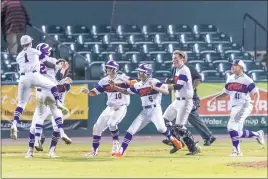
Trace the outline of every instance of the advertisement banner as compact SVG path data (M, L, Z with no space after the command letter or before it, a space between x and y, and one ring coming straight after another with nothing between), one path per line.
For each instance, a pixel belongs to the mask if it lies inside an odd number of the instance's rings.
M225 84L223 83L201 83L198 87L198 94L200 98L200 106L198 110L201 119L206 123L208 127L226 127L229 119L231 107L230 100L229 96L217 101L214 105L208 106L208 102L214 97L219 94L220 94ZM244 126L249 127L268 127L267 108L267 99L268 101L267 84L265 83L258 83L256 84L259 89L260 94L260 98L258 106L258 112L254 109L249 117L245 121ZM172 100L176 99L173 92L172 94ZM191 126L190 124L187 125Z
M87 129L88 111L88 99L85 95L81 95L80 90L83 87L87 87L87 84L80 84L78 85L74 84L66 95L65 100L65 106L71 111L66 115L64 117L64 125L65 129ZM1 94L2 98L1 102L1 130L9 130L13 119L15 109L17 105L18 99L17 93L18 93L18 85L2 85L1 88ZM36 108L36 104L35 89L33 88L28 102L26 107L21 117L21 122L18 126L20 130L29 130L33 118L34 112ZM44 125L44 129L53 129L50 121L52 117L50 114L46 119Z

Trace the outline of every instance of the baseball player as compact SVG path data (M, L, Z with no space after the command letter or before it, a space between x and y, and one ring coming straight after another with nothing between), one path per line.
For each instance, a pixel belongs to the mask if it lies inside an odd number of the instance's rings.
M244 73L245 66L246 68L245 64L241 59L237 59L233 61L231 70L233 74L227 78L226 84L224 88L222 93L214 98L209 102L209 106L213 104L217 100L225 96L230 95L230 102L232 107L229 121L227 127L230 136L232 140L233 148L233 153L229 156L243 156L242 151L241 153L239 142L240 144L240 138L252 138L252 137L256 138L259 144L264 145L265 141L264 140L264 131L260 130L256 132L243 129L245 119L249 116L252 111L254 106L256 111L258 111L259 95L259 91L252 79ZM254 100L252 104L252 101L250 95L254 95Z
M133 87L127 88L121 88L120 86L116 85L114 81L109 82L112 88L113 89L124 94L138 94L141 98L142 105L143 109L141 112L132 123L130 127L129 127L125 136L119 152L113 155L116 157L122 157L134 135L139 131L143 129L149 122L153 122L159 132L164 135L175 145L177 149L182 149L182 143L172 136L169 129L165 125L164 120L162 115L162 111L161 104L162 94L169 94L168 87L164 84L160 83L160 81L152 77L152 70L150 64L140 64L137 69L138 73L138 77L141 81L135 83Z
M42 145L41 138L43 127L44 120L49 116L52 122L53 128L52 140L49 152L49 156L52 158L56 158L55 152L55 148L60 137L64 140L66 144L70 144L72 142L70 138L64 133L63 126L63 116L62 112L57 107L54 99L49 90L42 88L37 87L36 91L37 105L36 109L34 113L32 124L30 128L29 137L29 148L27 153L25 157L28 158L33 157L33 145L37 151L43 151ZM53 82L58 84L57 87L59 91L59 96L61 101L64 102L63 95L65 95L65 88L70 90L71 79L67 78L62 79L59 84L56 79L56 75L57 71L62 72L64 77L69 67L68 63L62 59L58 60L54 58L50 57L49 58L51 49L47 43L41 43L37 45L36 49L40 51L47 51L46 55L48 56L47 60L52 64L54 64L54 68L47 68L42 62L40 68L40 73L47 78Z
M22 44L23 49L18 55L16 60L19 65L20 71L20 77L18 87L18 105L15 110L13 123L11 127L11 133L10 135L12 139L17 140L17 124L20 123L20 117L29 99L31 92L31 87L41 87L45 89L49 90L53 97L56 102L57 107L64 111L69 111L61 102L58 94L58 90L55 83L50 80L39 73L40 69L40 62L49 67L51 63L47 61L46 54L47 53L45 50L40 52L32 47L32 38L27 35L23 35L20 40L21 46Z
M172 53L172 59L173 65L176 69L175 75L173 79L175 84L168 84L168 88L171 90L175 90L175 95L176 99L170 104L164 113L163 117L164 117L167 127L169 127L173 135L177 137L178 140L182 140L187 147L190 153L187 153L187 155L193 155L200 152L200 148L197 143L194 139L191 133L185 126L187 122L189 115L193 108L193 95L194 93L192 83L192 77L189 68L185 64L187 60L187 54L182 51L177 50ZM169 153L173 153L177 151L175 146ZM171 121L175 119L175 125L172 126Z
M118 125L125 116L127 111L127 107L130 103L130 99L129 95L124 94L120 92L118 92L111 88L108 82L110 80L114 80L116 84L124 88L129 87L130 82L130 78L124 75L117 74L118 68L119 70L119 66L114 60L110 60L105 64L106 72L107 76L102 79L98 82L96 87L91 90L87 89L82 89L82 91L90 96L95 96L100 94L104 92L106 93L108 98L107 101L107 106L105 110L101 114L94 125L93 130L93 135L92 152L86 154L87 157L92 157L97 156L101 138L102 132L104 132L108 127L111 133L113 140L112 155L119 151L119 134Z

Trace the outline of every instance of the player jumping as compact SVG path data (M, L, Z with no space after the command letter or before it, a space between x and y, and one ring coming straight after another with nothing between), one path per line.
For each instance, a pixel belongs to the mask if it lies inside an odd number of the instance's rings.
M245 119L249 116L253 109L253 105L256 111L258 111L259 95L259 91L252 79L244 73L245 65L243 61L239 59L233 61L231 70L233 74L227 78L226 84L224 88L222 93L211 100L209 105L211 105L217 100L228 95L230 96L230 102L232 107L229 121L227 127L230 136L232 140L233 146L233 153L229 156L243 156L242 151L241 153L239 142L240 144L240 138L256 138L259 144L264 145L265 143L263 129L256 132L243 129ZM254 96L254 100L253 104L250 97L250 94Z
M62 112L57 107L54 99L49 90L42 88L37 88L36 91L37 105L36 109L34 113L32 124L30 128L29 137L29 148L27 153L25 157L28 158L33 157L33 145L37 151L43 151L41 139L44 121L49 115L52 122L53 127L53 131L51 144L49 152L49 156L52 158L56 158L55 152L55 148L58 142L59 138L65 141L66 144L70 144L72 142L70 138L64 133L63 126L63 116ZM59 71L63 74L62 77L64 77L69 67L68 63L62 59L58 60L52 57L49 57L51 49L48 44L42 43L37 45L36 49L40 51L46 51L47 61L51 63L50 68L47 68L42 62L40 68L40 73L47 78L57 84L56 75L57 71ZM65 78L60 82L64 84L60 85L58 84L57 87L59 91L59 96L61 101L64 102L63 96L66 90L70 88L71 79Z
M129 87L130 82L130 78L124 75L117 74L118 68L119 70L119 65L115 61L111 60L105 64L106 72L107 76L102 79L98 82L97 86L91 90L87 89L82 89L82 91L90 96L94 96L98 95L103 92L107 93L107 106L106 108L99 117L93 128L93 135L92 152L85 155L88 157L92 157L97 156L101 138L102 132L104 132L108 127L110 131L113 138L112 155L119 151L119 134L118 125L125 116L127 111L127 107L130 103L130 99L129 95L121 94L123 93L118 92L111 88L108 82L110 80L114 80L116 84L124 88Z
M55 83L50 80L39 73L40 69L40 61L44 63L45 66L50 66L51 64L47 61L46 54L46 50L40 52L32 47L32 38L27 35L23 35L20 40L21 46L22 44L23 49L18 55L16 60L19 65L20 73L20 77L18 87L18 104L15 110L13 123L11 127L11 133L10 135L12 139L17 140L17 124L20 123L20 117L24 109L28 102L31 92L31 87L39 87L43 88L47 90L52 94L55 101L57 107L64 111L68 111L68 109L64 107L59 98L58 90Z
M139 131L143 129L149 122L153 122L159 132L167 137L177 149L182 149L182 143L172 136L169 129L165 125L164 120L162 115L162 111L161 104L162 94L169 94L168 88L167 88L166 84L162 84L158 79L152 78L152 70L149 64L140 64L137 70L138 72L138 77L141 81L134 84L134 87L127 88L123 88L119 86L112 80L109 82L112 88L113 89L124 94L138 94L141 98L142 105L143 109L139 115L136 118L128 129L122 144L119 152L114 155L116 157L122 157L134 135Z

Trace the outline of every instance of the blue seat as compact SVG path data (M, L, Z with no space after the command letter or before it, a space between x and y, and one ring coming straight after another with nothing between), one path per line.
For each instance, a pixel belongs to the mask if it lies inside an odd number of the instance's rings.
M128 40L130 44L136 44L134 45L143 44L152 44L154 43L152 37L148 35L140 34L134 34L129 36L129 40Z
M154 38L154 42L157 44L179 44L179 40L177 40L175 36L168 35L164 34L156 34Z
M145 34L150 34L148 35L157 34L165 34L166 32L166 30L164 26L162 25L143 25L142 28L142 33Z
M42 25L41 28L43 32L48 34L51 35L61 35L65 34L65 30L62 26L56 25L52 25L46 26L48 25Z
M197 25L194 25L193 28L193 32L196 34L216 34L220 31L219 30L215 25L207 24L201 24Z
M141 28L140 26L136 25L130 25L127 24L123 25L118 25L116 29L118 34L121 35L127 35L140 34L142 33Z
M89 35L91 33L89 28L87 26L83 25L78 25L70 26L70 25L66 27L66 34L69 35L75 36L84 35Z
M107 34L105 35L104 35L103 39L103 43L106 44L112 44L110 45L115 44L128 44L127 39L127 38L122 35L112 34Z
M91 34L95 36L99 36L98 35L102 36L106 34L116 34L116 30L115 27L113 27L109 25L93 25L91 28Z
M214 43L212 44L217 43L215 44L223 43L221 44L228 43L232 43L232 37L231 37L226 34L222 33L219 33L215 34L207 34L206 37L207 41L208 39L208 43Z
M191 27L185 24L174 24L176 25L170 24L172 25L168 25L167 29L167 33L171 35L175 35L188 34L192 34L192 30Z
M77 42L80 44L93 44L91 45L95 44L93 45L98 44L102 44L102 40L100 36L94 36L89 34L87 35L79 35L77 39Z

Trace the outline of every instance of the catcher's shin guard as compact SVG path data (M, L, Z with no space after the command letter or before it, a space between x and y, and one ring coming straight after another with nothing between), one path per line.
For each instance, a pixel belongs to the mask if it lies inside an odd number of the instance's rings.
M174 135L175 133L176 138L180 138L180 142L181 140L187 147L190 153L188 153L193 155L199 152L200 151L198 145L197 147L198 143L197 145L198 142L195 142L195 141L191 133L188 129L183 129L182 127L184 126L178 125L174 125L171 130ZM172 149L170 152L171 153L175 153L176 151Z

